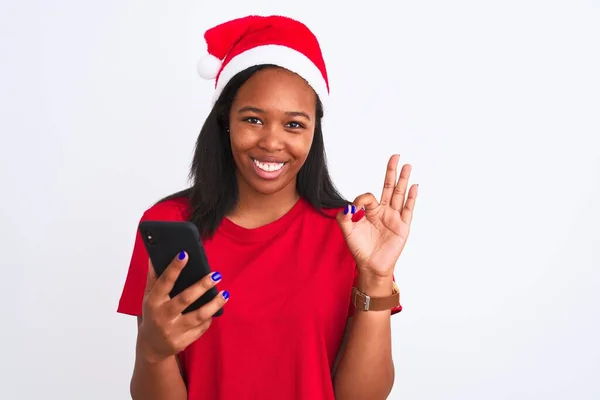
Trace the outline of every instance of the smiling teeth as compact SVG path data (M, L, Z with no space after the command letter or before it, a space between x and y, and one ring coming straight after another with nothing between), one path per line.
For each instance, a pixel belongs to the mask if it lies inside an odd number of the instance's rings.
M271 172L276 171L281 169L285 163L264 163L257 160L253 160L257 167L266 172Z

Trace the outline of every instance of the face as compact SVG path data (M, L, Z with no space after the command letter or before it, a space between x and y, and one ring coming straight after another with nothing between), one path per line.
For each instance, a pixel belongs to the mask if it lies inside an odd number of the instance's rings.
M299 76L286 70L277 68L267 68L257 72L239 89L234 100L229 118L230 139L233 156L237 167L238 183L242 191L242 185L262 194L272 194L286 189L295 194L296 177L307 157L313 140L316 115L316 95L310 86Z

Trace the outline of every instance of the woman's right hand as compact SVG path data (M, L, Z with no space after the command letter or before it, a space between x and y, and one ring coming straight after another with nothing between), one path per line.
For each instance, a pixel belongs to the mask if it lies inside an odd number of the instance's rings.
M188 260L187 254L181 253L182 259L176 256L161 276L157 279L153 266L149 260L148 277L143 301L142 314L142 320L138 330L138 355L144 358L147 362L154 363L159 362L182 351L206 332L210 325L214 314L223 307L229 296L226 291L220 292L213 300L196 310L182 314L187 307L220 281L220 274L214 273L208 275L173 298L169 296L175 282Z

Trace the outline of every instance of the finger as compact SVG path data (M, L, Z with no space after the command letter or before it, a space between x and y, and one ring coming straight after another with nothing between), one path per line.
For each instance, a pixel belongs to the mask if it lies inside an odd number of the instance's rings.
M363 209L360 208L353 204L349 204L337 214L337 220L340 227L344 235L345 236L349 235L353 228L353 224L361 219L364 214Z
M212 322L212 318L209 318L198 326L193 328L186 331L181 334L181 340L178 346L179 348L184 349L194 342L206 332L210 327Z
M393 191L392 199L390 204L393 209L399 211L403 208L405 200L406 191L412 168L411 164L405 164L402 169L397 183Z
M183 329L187 331L195 328L201 325L206 321L213 317L216 312L220 310L229 299L229 292L225 291L222 291L212 300L196 310L185 314L180 315L178 323L181 324Z
M352 231L354 223L358 222L363 218L363 209L365 213L376 213L379 208L379 204L373 193L366 193L359 196L350 204L338 213L337 218L338 223L344 235L347 236Z
M376 198L372 193L366 193L357 197L353 202L357 209L364 209L366 214L370 214L376 212L379 208L379 203Z
M148 259L148 267L146 285L144 291L144 296L148 295L154 286L156 282L157 279L155 270L150 259Z
M216 285L222 278L221 274L217 272L213 272L187 288L171 299L168 308L169 315L175 316L182 313L187 307Z
M167 301L170 299L169 295L176 281L187 262L187 254L182 250L171 262L165 270L156 281L149 295L161 300L162 301Z
M397 171L397 167L400 156L396 154L389 159L387 166L383 189L380 203L383 205L388 205L392 198L394 188L396 184Z
M353 213L352 211L356 212L356 208L357 207L352 204L348 204L337 214L337 218L338 222L343 223L351 222L352 215Z
M409 191L407 200L401 212L401 217L404 222L409 225L411 224L414 209L418 192L418 184L414 184L416 185L412 185Z

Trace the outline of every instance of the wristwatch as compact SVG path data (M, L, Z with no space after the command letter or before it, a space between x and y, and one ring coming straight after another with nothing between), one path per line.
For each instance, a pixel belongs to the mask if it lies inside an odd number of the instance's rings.
M390 310L399 306L400 304L400 298L399 289L396 283L393 281L393 289L391 295L383 297L374 297L364 294L355 287L352 288L352 303L357 310L364 311L381 311Z

